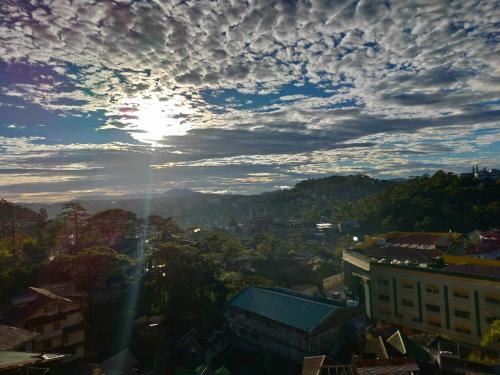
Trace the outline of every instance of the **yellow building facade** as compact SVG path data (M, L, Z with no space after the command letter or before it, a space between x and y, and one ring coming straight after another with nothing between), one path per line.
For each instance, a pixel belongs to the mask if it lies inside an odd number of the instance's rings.
M445 269L436 269L388 263L372 262L370 266L370 279L369 284L370 290L369 303L373 319L418 331L434 333L457 341L479 346L483 336L488 330L493 321L500 319L500 266L497 274L468 274L449 271Z

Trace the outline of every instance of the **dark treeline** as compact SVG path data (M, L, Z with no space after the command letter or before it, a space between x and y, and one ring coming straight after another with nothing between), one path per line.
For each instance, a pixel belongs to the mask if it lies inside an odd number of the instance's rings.
M370 233L384 231L444 231L467 232L477 229L485 230L500 226L500 181L495 182L491 180L480 181L471 177L461 178L455 174L438 171L433 176L426 175L419 177L415 177L395 185L381 192L364 198L346 207L348 215L359 220L363 231Z

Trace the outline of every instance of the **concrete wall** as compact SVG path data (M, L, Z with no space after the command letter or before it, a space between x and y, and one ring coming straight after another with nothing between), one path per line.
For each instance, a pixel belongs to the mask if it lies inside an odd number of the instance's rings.
M488 302L492 297L500 299L500 282L470 277L463 277L448 275L444 273L434 273L422 271L417 268L398 267L374 263L371 268L372 301L374 319L421 331L439 334L458 341L479 345L482 337L489 327L488 317L500 318L500 304Z

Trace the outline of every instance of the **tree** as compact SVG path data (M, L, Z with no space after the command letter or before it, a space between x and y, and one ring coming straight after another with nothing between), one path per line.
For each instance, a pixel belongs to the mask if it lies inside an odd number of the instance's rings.
M244 248L239 240L235 239L230 239L223 244L221 251L221 259L225 270L229 270L234 262L235 259L244 252Z
M85 230L86 242L90 245L100 245L113 247L116 249L120 240L124 238L135 238L138 236L140 220L137 217L135 213L121 209L109 209L96 214L87 219L87 224Z
M172 240L175 236L182 233L183 231L171 217L166 218L166 219L159 215L152 215L148 218L150 230L156 233L156 240L164 242Z
M500 343L500 320L495 320L490 326L488 332L486 332L482 339L481 344L483 346L487 347Z
M196 248L190 245L182 245L171 242L158 247L157 254L153 254L148 260L149 271L145 275L146 287L154 296L154 303L159 310L165 313L174 326L173 328L180 333L187 328L195 326L206 330L222 318L226 296L226 289L224 285L218 278L217 270L213 263Z
M70 234L72 237L73 246L76 250L80 250L80 241L82 230L85 225L85 222L88 217L87 210L78 203L74 202L63 204L61 216L70 223Z
M61 273L68 276L79 290L89 292L98 285L107 281L111 275L121 271L121 266L132 263L129 257L119 254L111 248L102 246L97 246L84 249L75 255L63 255L55 259L49 263L49 270L57 270Z

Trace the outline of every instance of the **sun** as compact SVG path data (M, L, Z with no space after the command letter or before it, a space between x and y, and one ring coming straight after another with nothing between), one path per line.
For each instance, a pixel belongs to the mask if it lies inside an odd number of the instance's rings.
M176 97L172 97L167 100L161 100L157 98L139 98L128 101L126 107L127 111L126 116L127 127L133 137L139 141L144 143L148 143L157 145L162 139L169 136L184 135L191 127L186 118L192 111L191 107L187 104L186 99L181 96Z

